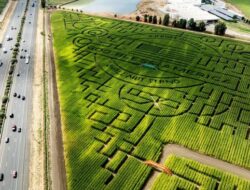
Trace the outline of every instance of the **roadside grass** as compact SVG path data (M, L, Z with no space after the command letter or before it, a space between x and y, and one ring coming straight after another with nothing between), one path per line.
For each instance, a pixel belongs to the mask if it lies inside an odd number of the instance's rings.
M249 127L250 123L249 85L250 77L250 48L249 44L225 38L216 37L167 28L161 28L148 25L67 12L54 12L51 17L54 43L56 69L63 129L63 135L68 189L141 189L150 175L152 168L142 162L148 160L158 161L161 155L163 146L168 143L176 143L204 154L218 158L250 169L250 131ZM230 186L241 187L244 182L240 180L233 181L229 178L224 181ZM200 184L200 188L214 185L215 181L210 177L203 174L204 178L209 179L208 184ZM189 184L194 182L185 175L178 177L182 180L187 180ZM173 180L171 185L178 185L177 181Z
M0 0L0 15L8 2L8 0Z
M80 3L83 4L88 3L94 0L49 0L48 3L50 5L60 5L73 2L77 2L76 1L80 4Z
M230 28L234 30L235 31L237 31L245 33L250 34L250 25L245 23L240 22L236 23L232 22L226 22L227 27L230 29Z

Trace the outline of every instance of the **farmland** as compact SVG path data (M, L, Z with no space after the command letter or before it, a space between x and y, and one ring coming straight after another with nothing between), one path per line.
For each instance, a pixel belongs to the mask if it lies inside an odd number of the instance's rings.
M8 1L9 0L0 0L0 14L1 14L6 5Z
M68 189L141 189L147 181L153 169L142 162L146 160L159 161L164 146L169 143L179 144L188 148L226 161L243 167L250 168L250 102L249 98L250 90L250 48L249 44L222 38L196 34L188 32L152 26L73 13L57 12L52 14L52 27L55 53L56 57L57 77L63 126L63 136L67 176ZM232 185L239 189L245 184L245 180L239 180L235 177L222 177L229 176L221 171L213 171L205 166L196 165L212 175L206 175L195 170L191 172L205 178L211 178L211 187L216 181L212 176L222 180L224 184ZM187 178L184 185L176 179L162 176L154 184L155 188L167 181L173 187L188 185L193 188L197 181ZM175 173L180 173L188 161L173 157L168 162ZM202 188L208 184L198 183Z

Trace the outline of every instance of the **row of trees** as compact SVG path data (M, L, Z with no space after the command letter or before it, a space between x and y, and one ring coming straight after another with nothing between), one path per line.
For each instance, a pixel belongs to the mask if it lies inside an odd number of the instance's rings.
M250 19L248 19L243 17L242 19L244 23L245 22L246 24L250 24Z
M204 32L206 30L205 25L205 23L203 21L198 23L195 22L193 18L188 21L185 19L175 20L172 22L172 26L174 27L186 29L186 28L192 30L200 31ZM144 15L144 22L155 24L163 25L165 26L169 26L170 22L170 18L169 14L166 14L163 19L163 21L161 17L159 17L159 21L157 17L158 16ZM136 16L136 21L140 21L141 20L140 16Z
M186 29L203 32L206 31L206 25L204 21L199 22L195 22L193 18L192 18L187 21L186 19L173 20L171 24L172 27L176 27L179 28ZM144 15L144 20L142 21L149 23L162 25L167 26L169 26L170 22L170 18L169 14L166 14L163 19L163 21L161 17L159 17L159 21L157 17L158 16ZM226 30L227 28L225 23L224 22L220 22L216 24L215 27L214 33L217 35L225 35ZM141 21L141 20L140 16L136 16L136 21Z

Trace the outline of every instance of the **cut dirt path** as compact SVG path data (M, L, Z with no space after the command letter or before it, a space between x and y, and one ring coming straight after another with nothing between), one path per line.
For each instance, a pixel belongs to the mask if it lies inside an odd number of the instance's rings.
M63 138L62 133L62 129L60 109L59 95L58 95L56 75L56 69L54 53L53 46L53 40L51 28L50 17L50 11L46 15L45 23L46 31L46 35L51 37L46 38L46 57L45 57L48 68L48 82L49 86L48 87L49 107L50 127L49 138L50 144L49 142L50 148L49 146L50 152L50 161L52 185L52 190L66 190L67 188L66 172L64 156Z
M250 181L250 170L248 170L242 167L237 166L221 160L202 154L191 150L182 146L175 144L169 144L164 147L161 159L160 158L160 163L163 164L168 156L172 154L181 157L187 158L198 162L202 164L207 165L232 174L246 179ZM153 185L153 184L158 176L161 172L154 170L152 174L143 189L146 190L150 190Z
M35 113L32 118L31 139L30 157L29 178L29 190L41 190L45 188L44 185L45 185L44 178L45 178L44 163L44 142L43 136L44 136L43 107L43 61L42 63L43 57L43 39L41 33L39 33L43 31L43 10L39 8L38 15L37 27L36 46L34 72L33 95L33 108L32 113Z

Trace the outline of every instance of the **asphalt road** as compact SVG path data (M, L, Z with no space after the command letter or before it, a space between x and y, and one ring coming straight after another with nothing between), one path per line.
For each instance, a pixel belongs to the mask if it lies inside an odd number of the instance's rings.
M28 190L29 174L29 157L30 129L32 113L32 89L34 64L35 42L38 9L39 6L35 0L30 0L22 35L22 39L20 45L18 58L18 62L16 66L10 97L7 110L7 116L2 133L0 148L0 173L4 173L4 180L0 182L0 190ZM11 19L5 36L5 41L3 42L3 46L0 50L0 59L3 64L0 68L0 96L3 96L5 86L10 62L12 55L12 51L10 50L16 42L16 38L21 24L21 19L24 13L26 2L25 0L19 0L17 6ZM21 132L12 132L12 126L17 125L17 129L21 127ZM20 59L21 54L23 56L30 57L27 65L26 63L26 59ZM17 171L17 178L12 178L12 171ZM7 41L7 35L14 39L10 41ZM2 53L3 48L8 49L6 54ZM20 98L13 96L14 92L21 96ZM7 136L9 139L9 143L4 143ZM12 113L14 114L14 118L8 117ZM12 26L16 27L16 30L11 29ZM25 100L21 100L24 95ZM20 72L20 76L16 75ZM35 6L33 7L33 2Z

